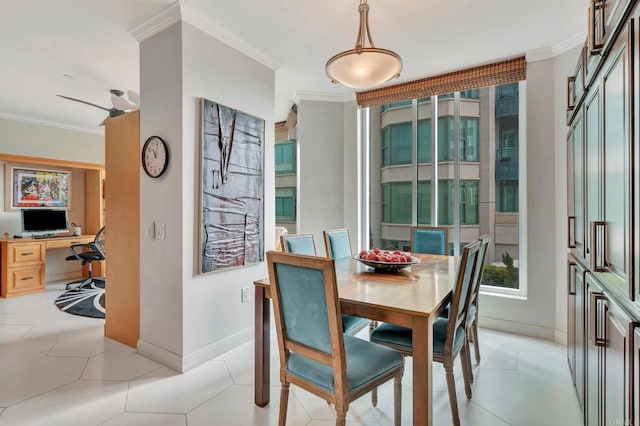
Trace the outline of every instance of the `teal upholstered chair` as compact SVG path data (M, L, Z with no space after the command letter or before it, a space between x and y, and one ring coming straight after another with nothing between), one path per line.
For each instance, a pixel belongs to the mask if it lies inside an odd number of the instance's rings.
M315 256L317 255L314 240L313 234L292 234L282 236L282 243L281 245L285 253L301 254ZM370 321L356 316L342 315L343 332L350 335L354 335L369 324L370 324Z
M442 363L445 370L453 422L455 426L460 424L453 371L454 360L459 353L462 367L465 385L465 391L467 398L471 399L471 366L469 354L469 344L466 338L466 325L471 289L474 278L479 251L481 244L479 240L465 246L458 267L455 285L449 307L449 317L438 317L433 324L433 360ZM409 357L412 353L412 330L406 327L385 323L376 328L371 334L370 341L388 346L399 351ZM371 394L373 399L377 397L375 391Z
M481 246L479 251L476 269L471 291L467 323L467 336L469 341L473 343L476 363L480 364L480 357L477 326L478 322L478 298L487 251L491 239L489 235L484 235L480 237ZM471 380L473 383L473 374L471 374Z
M343 228L341 229L327 230L323 231L326 253L327 257L336 259L337 258L351 257L352 253L349 236L348 229ZM372 330L377 323L368 319L360 317L348 315L342 315L343 325L346 334L354 335L362 329L367 326Z
M291 234L281 236L282 242L281 244L283 252L288 253L303 254L315 256L316 252L313 234Z
M420 227L411 227L410 244L410 251L414 253L418 253L442 255L449 255L449 245L448 228L444 227L436 227L420 226Z
M286 422L289 388L292 383L324 399L336 407L336 425L345 425L345 417L349 407L349 403L389 380L394 379L394 399L395 425L400 425L401 407L401 380L404 368L404 358L399 352L343 333L334 261L327 258L268 251L267 260L278 342L280 363L281 394L279 416L279 425L284 426Z
M351 257L352 253L349 236L348 229L344 228L340 229L327 230L323 231L325 246L327 257L335 258Z

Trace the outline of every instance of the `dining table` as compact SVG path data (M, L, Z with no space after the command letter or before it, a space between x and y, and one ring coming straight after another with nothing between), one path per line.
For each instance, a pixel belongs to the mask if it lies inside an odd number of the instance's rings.
M433 422L433 399L432 368L433 354L432 331L433 321L449 302L455 282L458 257L412 253L420 262L395 272L383 272L363 264L354 257L334 259L341 313L404 326L412 329L413 355L413 424L431 426ZM255 405L263 407L270 403L270 325L271 315L269 278L254 281L255 300Z

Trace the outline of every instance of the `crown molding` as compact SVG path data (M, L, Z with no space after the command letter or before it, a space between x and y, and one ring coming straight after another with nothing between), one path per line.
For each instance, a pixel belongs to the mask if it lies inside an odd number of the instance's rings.
M259 62L273 70L280 68L281 64L276 60L265 54L245 41L219 26L201 14L183 5L181 11L182 20L186 22L235 49Z
M39 125L56 128L73 131L86 133L98 135L104 135L104 130L96 129L91 129L63 124L49 121L36 119L28 117L18 116L7 114L0 112L0 119L4 119L23 122L25 123Z
M552 46L533 50L526 53L526 62L533 62L550 59L568 51L574 47L582 45L586 38L586 32L581 32L559 43Z
M141 42L160 32L181 20L181 7L179 1L170 6L133 28L128 32L139 42Z
M182 21L187 23L233 48L273 70L280 68L281 64L276 60L265 54L245 41L219 26L201 14L186 6L177 2L172 5L131 30L130 33L139 43L160 32L178 22Z
M291 99L297 104L301 100L315 101L332 102L347 102L356 100L355 92L341 93L331 93L312 91L295 91Z

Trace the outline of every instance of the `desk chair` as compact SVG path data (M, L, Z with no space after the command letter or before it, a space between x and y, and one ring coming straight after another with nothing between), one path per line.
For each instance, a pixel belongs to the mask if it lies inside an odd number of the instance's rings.
M349 236L348 229L342 228L343 229L324 230L323 233L327 258L338 258L351 257L352 253ZM367 326L370 326L370 332L377 326L377 322L367 319L355 316L343 315L343 325L347 334L354 335Z
M279 412L279 426L285 426L288 404L289 388L291 383L308 391L334 405L336 412L336 426L344 426L350 402L394 378L394 424L399 426L401 422L401 380L404 369L404 358L399 352L355 337L343 334L334 260L322 257L268 251L267 260L278 342L280 365L281 394Z
M68 290L74 287L76 290L81 291L83 287L91 285L94 282L105 282L105 277L94 277L92 269L92 261L101 261L105 259L106 250L105 239L105 227L102 227L96 235L92 243L84 244L75 244L70 246L71 251L73 254L64 259L68 261L81 261L83 265L88 265L88 276L83 279L71 282L66 285L66 289Z
M411 227L410 242L410 252L417 253L444 255L449 255L449 243L448 228L442 227L418 226L420 227Z
M475 271L481 243L479 240L465 246L458 267L455 285L449 309L449 316L435 318L433 325L433 360L444 365L451 408L453 424L460 425L453 369L454 359L460 353L466 396L471 400L471 366L469 354L469 344L466 337L468 310L472 284L475 276ZM370 341L387 346L400 352L406 356L412 356L412 332L410 328L397 325L384 323L371 332ZM377 398L377 391L373 390L371 398Z

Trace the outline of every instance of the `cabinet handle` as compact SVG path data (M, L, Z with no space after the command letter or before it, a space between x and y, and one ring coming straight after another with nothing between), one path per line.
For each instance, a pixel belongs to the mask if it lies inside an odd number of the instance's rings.
M571 295L576 295L575 283L575 279L576 263L570 261L569 265L567 281L568 283L568 294Z
M596 339L595 346L605 347L607 343L606 326L606 316L608 309L608 304L606 298L599 298L597 301L597 306L598 324L596 332Z
M599 28L596 28L596 18L598 17L599 26L603 26L602 18L603 2L601 1L591 0L588 10L588 35L587 39L588 47L588 52L591 56L600 54L603 46L601 42L601 34L598 33Z
M603 314L604 310L603 309L604 295L597 293L591 293L590 301L589 336L590 340L594 346L599 347L606 346L606 337L603 332L605 319Z
M21 253L21 256L27 256L34 255L34 252L30 252L26 253Z
M590 262L591 270L595 272L608 272L606 257L607 237L607 222L601 221L591 221L591 251Z
M21 281L31 280L35 278L32 276L28 277L25 277L21 278Z
M568 216L567 230L568 244L568 248L576 248L575 239L575 229L576 217L574 216Z

